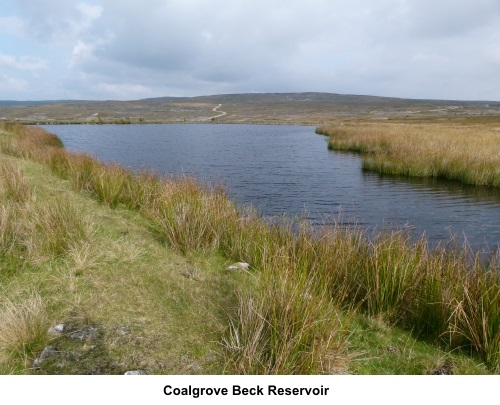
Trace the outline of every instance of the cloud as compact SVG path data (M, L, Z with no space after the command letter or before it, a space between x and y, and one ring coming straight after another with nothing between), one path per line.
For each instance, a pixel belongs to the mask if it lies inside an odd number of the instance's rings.
M55 45L63 45L74 40L90 29L94 21L100 17L102 10L101 6L80 2L76 2L69 0L45 0L41 1L23 0L14 1L19 11L19 15L14 18L10 17L10 31L15 33L19 36L25 38L30 38L45 42L49 42Z
M154 94L151 88L142 85L124 84L119 84L101 83L93 86L94 91L99 94L105 94L113 98L119 99L138 98L145 98L150 97Z
M64 65L65 84L72 87L63 90L99 98L119 97L128 98L125 91L130 90L130 98L140 94L165 95L191 95L230 92L269 91L319 91L433 98L468 98L481 96L477 89L487 89L487 95L500 99L500 86L497 79L500 27L500 3L496 0L376 0L252 0L210 0L120 0L81 1L61 0L10 0L18 6L18 16L0 17L9 23L0 30L26 38L34 43L47 44L58 49L62 57L57 61L50 61L51 66ZM21 56L16 56L15 62L21 64Z
M405 14L406 18L409 23L411 33L434 38L439 37L460 36L483 28L498 21L500 13L500 3L496 0L460 0L450 1L420 0L418 1L403 1L407 5Z
M17 57L9 55L4 54L0 52L0 67L4 67L28 71L36 71L47 68L47 61L45 60L34 57L26 56Z
M5 75L0 75L0 92L4 93L15 92L22 92L26 90L28 86L27 82L23 80L10 77L9 77Z

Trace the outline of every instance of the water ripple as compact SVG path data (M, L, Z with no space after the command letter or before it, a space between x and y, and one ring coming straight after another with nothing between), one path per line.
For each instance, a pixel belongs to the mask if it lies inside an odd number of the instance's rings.
M412 229L417 236L425 232L431 242L446 241L454 233L460 241L466 236L472 246L497 246L500 242L500 193L496 190L465 186L458 183L387 176L362 171L360 158L356 155L328 151L325 137L314 134L314 128L295 126L209 125L97 125L71 126L47 126L48 130L56 133L70 150L87 152L107 162L117 162L132 169L151 168L161 173L192 174L203 179L222 182L228 186L231 195L241 201L253 203L264 215L274 216L285 212L291 215L304 215L316 224L332 223L342 215L344 226L358 226L382 229L394 226L405 226Z

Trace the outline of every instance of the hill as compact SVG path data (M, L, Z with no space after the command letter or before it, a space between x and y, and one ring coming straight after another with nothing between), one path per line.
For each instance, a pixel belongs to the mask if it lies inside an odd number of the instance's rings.
M355 116L370 119L387 119L396 117L418 119L431 117L488 115L500 113L500 103L487 101L421 100L361 95L346 95L330 93L309 93L259 93L214 95L191 97L164 97L125 101L73 101L69 100L53 101L0 101L0 118L31 123L141 123L208 122L213 121L229 123L279 123L319 125Z

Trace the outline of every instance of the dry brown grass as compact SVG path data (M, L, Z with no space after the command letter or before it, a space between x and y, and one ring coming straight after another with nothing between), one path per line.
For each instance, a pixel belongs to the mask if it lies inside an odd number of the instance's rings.
M0 200L8 200L15 203L23 203L29 201L32 196L32 191L24 174L19 166L9 161L0 161Z
M336 150L348 150L363 153L363 168L384 173L410 176L443 178L457 180L469 184L500 187L500 123L494 124L421 124L379 123L318 128L317 132L330 136L329 148Z
M40 348L40 342L44 341L49 323L46 308L40 295L33 291L29 296L21 300L17 300L3 299L0 303L0 354L3 358L14 356L21 356L26 363L33 351Z

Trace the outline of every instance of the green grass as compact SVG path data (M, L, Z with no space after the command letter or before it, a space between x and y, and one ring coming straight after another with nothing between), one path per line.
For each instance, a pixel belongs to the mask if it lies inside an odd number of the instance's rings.
M448 251L428 248L425 239L415 243L401 231L370 237L363 232L332 227L313 232L309 223L270 225L251 210L238 207L221 188L202 185L190 178L163 178L146 172L134 175L116 166L108 166L85 155L74 155L62 149L54 136L43 132L30 137L30 128L12 126L0 142L1 152L17 158L4 158L23 170L16 181L27 184L28 196L17 203L11 191L3 204L6 220L16 214L14 223L26 223L18 233L15 227L6 232L1 262L8 270L1 273L4 299L14 301L21 290L28 284L43 301L43 318L54 324L64 321L76 328L97 324L101 330L92 352L61 336L55 342L94 373L118 373L128 368L145 368L155 373L223 372L253 374L390 373L433 373L438 367L452 368L454 373L495 372L500 364L498 295L500 279L496 258L485 264L466 248ZM33 334L33 342L23 356L8 353L1 371L29 372L29 360L51 339ZM79 372L69 354L39 372ZM56 200L55 212L72 226L43 228L59 220L43 221L50 216L46 207ZM233 261L246 261L252 266L249 272L232 272L223 269ZM378 351L394 344L403 355L397 362ZM387 325L384 334L372 332L377 319ZM134 332L123 336L116 331L123 326Z
M394 327L391 323L381 317L368 318L357 316L351 324L351 333L349 337L352 355L349 364L348 372L355 374L384 375L391 374L409 374L414 375L431 374L474 374L491 374L490 370L473 356L466 356L459 351L449 351L437 348L434 344L414 338L411 333Z

